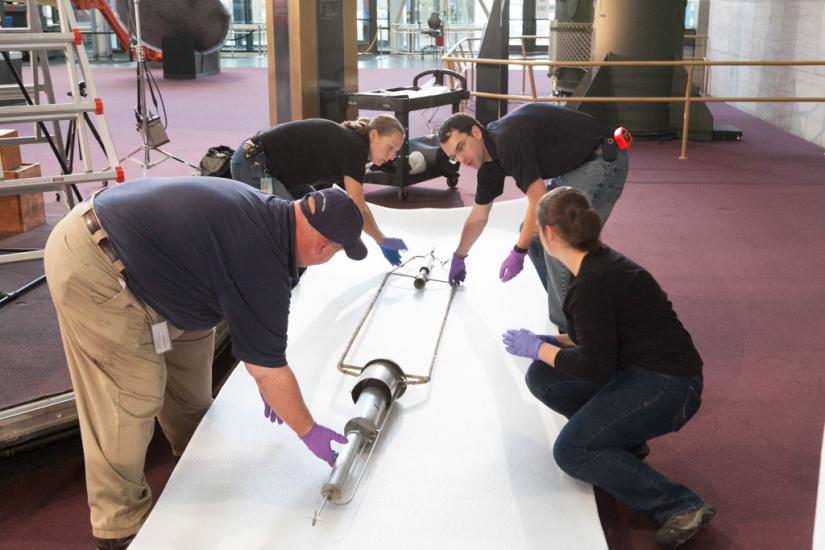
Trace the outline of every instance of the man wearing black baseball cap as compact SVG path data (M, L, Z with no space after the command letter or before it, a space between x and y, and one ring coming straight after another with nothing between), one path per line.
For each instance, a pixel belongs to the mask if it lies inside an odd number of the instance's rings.
M46 246L45 263L48 284L56 310L74 390L82 436L92 528L99 548L123 548L132 540L151 509L152 498L142 470L156 417L175 454L180 456L211 401L211 374L215 326L223 319L230 325L233 352L256 380L270 421L286 422L314 454L331 465L336 457L329 443L347 441L342 435L316 423L306 406L286 357L287 331L291 291L298 281L298 268L324 263L341 250L357 261L368 254L361 237L363 219L356 205L343 190L335 188L311 193L299 202L288 202L234 181L220 178L184 177L180 178L147 178L108 188L78 205L55 227Z
M307 195L299 202L301 212L312 228L332 242L341 245L350 259L361 260L367 256L367 249L360 237L363 226L363 217L353 200L340 188L333 187L322 191L315 191Z

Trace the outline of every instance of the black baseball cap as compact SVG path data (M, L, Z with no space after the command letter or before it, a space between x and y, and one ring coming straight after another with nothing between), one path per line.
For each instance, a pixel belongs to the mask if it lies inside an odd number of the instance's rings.
M342 246L348 257L354 260L363 260L367 254L367 249L361 238L363 226L363 216L354 201L341 188L333 187L326 189L312 192L304 197L300 202L301 210L311 226L329 240ZM309 205L309 199L314 200L314 213Z

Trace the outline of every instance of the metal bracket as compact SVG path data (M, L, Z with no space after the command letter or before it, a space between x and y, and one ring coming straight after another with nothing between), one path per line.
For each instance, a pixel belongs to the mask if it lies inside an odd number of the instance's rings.
M414 279L418 276L397 272L413 260L420 258L434 257L434 250L427 255L412 256L400 265L387 272L345 348L338 363L337 368L340 372L353 376L359 376L364 368L364 366L351 365L346 363L346 358L352 346L366 321L372 312L388 280L394 276L409 277ZM435 344L433 355L426 375L404 373L408 384L422 384L427 383L431 380L444 330L454 296L458 286L451 284L451 290L442 321ZM426 277L428 281L450 285L448 281ZM447 260L439 261L443 265Z

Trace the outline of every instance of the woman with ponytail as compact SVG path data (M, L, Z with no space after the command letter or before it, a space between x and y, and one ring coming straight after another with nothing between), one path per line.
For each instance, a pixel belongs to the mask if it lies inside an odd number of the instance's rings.
M230 163L232 178L287 200L297 200L314 190L314 184L342 182L345 189L358 206L364 220L364 231L376 241L386 259L393 265L400 265L400 252L407 248L402 239L387 237L382 233L364 197L363 186L367 162L380 165L395 158L404 141L404 128L398 120L388 115L379 115L371 119L364 118L339 124L326 119L309 119L285 123L260 132L240 145L235 152Z
M701 358L663 290L644 268L600 242L601 220L582 193L569 187L560 187L542 196L536 212L540 239L545 251L565 265L573 275L563 306L569 332L556 336L539 336L526 329L509 330L502 336L508 353L533 359L525 378L531 393L546 405L569 419L553 446L554 457L560 468L570 476L600 487L626 505L653 518L660 525L655 540L666 549L679 546L698 533L715 514L714 508L691 490L666 478L642 460L649 453L648 440L679 430L699 409L703 384Z

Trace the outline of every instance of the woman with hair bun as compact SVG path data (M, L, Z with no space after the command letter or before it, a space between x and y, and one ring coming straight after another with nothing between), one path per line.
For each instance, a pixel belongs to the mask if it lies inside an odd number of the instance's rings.
M525 378L531 393L550 408L568 418L552 449L557 463L568 475L604 489L624 504L653 518L660 526L655 537L660 546L668 548L679 546L697 534L715 514L714 507L685 486L674 483L642 460L650 452L646 441L678 430L699 410L703 385L702 362L690 336L677 317L665 293L646 269L600 242L601 220L581 192L563 186L543 195L536 210L540 239L545 251L565 265L573 275L562 309L568 324L568 334L541 337L526 329L509 330L502 336L508 353L533 359Z
M232 178L287 200L297 200L313 191L316 184L340 182L357 205L364 219L364 231L376 241L386 259L393 265L400 265L400 252L407 249L403 239L387 237L382 233L364 197L363 188L367 161L379 166L393 160L403 145L405 133L400 121L389 115L377 115L371 119L365 118L338 123L325 119L310 119L288 122L262 131L242 143L233 154L230 165Z

